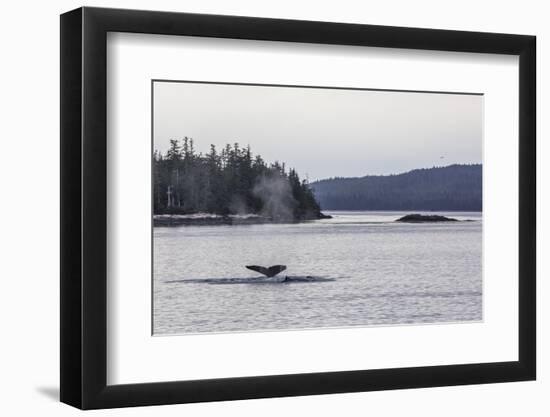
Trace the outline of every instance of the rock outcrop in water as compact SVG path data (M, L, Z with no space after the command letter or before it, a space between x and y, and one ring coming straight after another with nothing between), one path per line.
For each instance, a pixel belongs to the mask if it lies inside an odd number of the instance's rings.
M396 220L396 222L418 223L429 222L455 222L459 220L452 218L440 215L430 215L414 214L410 214L402 217Z

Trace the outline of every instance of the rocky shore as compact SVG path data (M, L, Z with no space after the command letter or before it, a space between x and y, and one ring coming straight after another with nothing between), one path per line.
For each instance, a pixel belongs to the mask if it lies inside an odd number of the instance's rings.
M320 213L318 217L314 217L301 219L288 219L284 218L276 219L256 214L245 214L239 215L235 214L225 215L221 215L210 213L197 213L193 214L155 214L153 217L153 223L154 227L167 226L196 225L241 225L254 224L277 223L296 223L294 222L333 218L331 216Z

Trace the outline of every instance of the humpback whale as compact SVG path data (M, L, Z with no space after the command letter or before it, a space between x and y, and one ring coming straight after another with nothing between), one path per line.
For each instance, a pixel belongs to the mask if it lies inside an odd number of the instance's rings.
M256 272L258 272L270 278L273 277L283 271L286 270L286 265L274 265L270 267L265 267L254 265L246 265L245 267L250 270L252 270Z

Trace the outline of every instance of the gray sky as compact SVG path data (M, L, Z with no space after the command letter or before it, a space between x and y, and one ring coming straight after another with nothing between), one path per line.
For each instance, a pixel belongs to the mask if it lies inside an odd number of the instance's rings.
M207 153L211 143L220 149L227 143L239 142L243 146L250 145L253 153L261 155L267 162L280 161L296 169L301 176L308 176L310 181L337 176L343 177L398 173L413 169L461 163L482 163L483 111L483 96L474 95L365 91L338 89L296 88L166 82L154 82L154 148L164 153L168 147L170 139L193 137L197 151Z

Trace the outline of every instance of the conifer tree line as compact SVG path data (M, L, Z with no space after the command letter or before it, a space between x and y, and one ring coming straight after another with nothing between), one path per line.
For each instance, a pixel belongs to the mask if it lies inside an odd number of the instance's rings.
M229 144L219 151L213 144L207 154L195 152L193 139L184 136L183 140L170 140L170 147L164 155L156 150L153 155L153 202L155 214L178 214L211 213L222 215L239 214L258 214L276 220L300 220L313 219L322 217L319 205L307 181L301 179L295 169L287 170L284 163L266 163L260 155L253 155L249 146L241 147L239 143Z
M350 178L331 178L311 183L317 200L325 210L397 210L404 211L408 210L447 211L482 211L482 164L454 164L449 166L418 169L395 175L385 175Z

